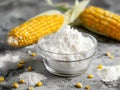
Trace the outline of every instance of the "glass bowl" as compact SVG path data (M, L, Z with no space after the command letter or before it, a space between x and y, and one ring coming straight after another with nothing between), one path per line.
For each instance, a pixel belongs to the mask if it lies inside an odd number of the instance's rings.
M63 54L65 53L56 53L51 51L47 51L40 46L39 45L39 44L36 45L37 49L36 49L38 56L39 54L42 58L45 66L47 70L51 73L55 75L62 76L75 76L80 75L86 72L89 67L92 60L92 58L95 54L97 45L97 43L96 39L92 36L88 34L84 33L82 33L83 36L88 37L93 41L94 45L95 46L90 49L89 50L77 53ZM71 58L73 57L77 58L74 60ZM58 59L59 56L62 59ZM68 60L65 60L66 59Z

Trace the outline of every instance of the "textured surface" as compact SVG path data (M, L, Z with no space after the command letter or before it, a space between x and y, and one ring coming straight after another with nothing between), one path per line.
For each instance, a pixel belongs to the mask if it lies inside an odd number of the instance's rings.
M68 78L60 77L55 76L49 73L48 72L45 68L42 61L41 60L37 61L33 61L31 60L35 58L31 58L28 54L27 56L25 52L29 49L23 49L25 48L19 49L14 49L9 47L6 43L6 39L8 31L13 27L18 25L31 17L36 15L40 13L41 12L48 10L51 8L52 10L52 8L47 5L46 5L44 0L0 0L0 53L3 54L7 50L15 54L20 54L23 58L27 58L28 55L29 59L27 63L27 65L32 65L34 69L35 72L40 72L40 73L45 75L48 79L45 81L44 82L43 86L39 88L34 89L37 90L79 90L73 86L79 81L85 85L91 85L92 90L120 90L120 82L119 80L113 83L109 83L109 85L106 84L100 81L99 77L96 75L95 70L98 64L102 63L104 65L115 65L120 64L120 59L119 61L120 55L120 42L101 36L88 31L85 29L80 27L79 29L82 31L84 31L94 36L95 36L98 41L98 46L96 54L94 58L88 71L84 74L80 76ZM116 13L120 14L120 5L119 7L120 1L118 0L91 0L90 4L102 7ZM8 83L10 86L11 81L15 81L14 80L11 80L10 81L12 75L13 79L17 74L21 73L25 70L17 70L19 71L14 70L10 70L9 75L6 75L7 80L10 80ZM114 55L114 59L112 60L110 60L107 56L103 55L108 51L109 51ZM0 84L0 90L11 90L13 89L7 86L8 85L2 86L4 85ZM88 73L94 74L94 78L92 79L88 79L86 78ZM28 88L24 85L21 85L19 89L17 90L25 90ZM54 1L58 1L60 0L56 0ZM64 1L66 1L65 0L61 0Z

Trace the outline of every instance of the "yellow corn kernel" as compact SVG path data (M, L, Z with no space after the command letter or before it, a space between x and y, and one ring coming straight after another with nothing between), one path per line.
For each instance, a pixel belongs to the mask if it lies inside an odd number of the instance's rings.
M20 64L25 64L25 61L24 60L20 60L19 63Z
M38 85L38 87L43 85L43 83L42 82L38 82L36 85L37 87Z
M103 69L103 65L101 64L100 63L97 67L97 69L102 70Z
M2 76L0 76L0 82L4 82L5 78Z
M89 78L90 78L90 79L94 77L92 74L90 74L86 77Z
M89 85L85 86L85 88L86 90L90 90L92 88L90 87L92 86Z
M76 85L77 88L82 88L83 86L79 81Z
M29 89L30 90L34 90L34 87L30 86Z
M7 40L9 45L15 47L21 47L33 44L37 42L40 38L49 34L51 34L57 31L63 26L64 22L64 16L61 14L55 13L57 14L38 15L38 16L33 18L18 26L14 28L9 32L8 36L8 40Z
M114 57L111 53L112 52L107 52L106 55L111 59L115 58Z
M99 34L109 37L110 37L112 38L120 41L120 25L119 27L120 23L120 16L110 12L101 8L94 6L89 6L91 7L87 7L80 15L80 20L82 23L87 29L96 33ZM109 57L112 59L113 57L114 56Z
M32 66L28 66L27 70L30 71L34 70L33 69Z
M12 87L17 89L18 87L19 89L19 85L16 81L15 83L13 83Z
M36 53L31 53L31 57L32 55L33 57L37 55Z
M17 66L18 68L22 68L23 66L23 64L18 63Z
M20 80L19 82L20 84L24 84L26 82L24 80Z
M109 58L112 60L114 57L112 54Z
M22 68L23 66L23 64L19 64L18 62L17 66L18 68Z
M109 56L111 55L111 52L107 52L106 55Z

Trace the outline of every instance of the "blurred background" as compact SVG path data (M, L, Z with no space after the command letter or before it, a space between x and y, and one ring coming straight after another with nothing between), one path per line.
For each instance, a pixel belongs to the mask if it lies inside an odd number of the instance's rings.
M5 48L9 48L6 43L5 41L7 36L8 31L12 28L22 23L32 17L38 15L38 14L47 10L54 9L54 8L49 6L46 2L46 0L0 0L0 50L3 50ZM120 14L120 0L91 0L88 6L91 5L93 5L98 6L111 11L115 13ZM74 1L75 0L51 0L55 3L66 2L70 4L71 5L73 5Z

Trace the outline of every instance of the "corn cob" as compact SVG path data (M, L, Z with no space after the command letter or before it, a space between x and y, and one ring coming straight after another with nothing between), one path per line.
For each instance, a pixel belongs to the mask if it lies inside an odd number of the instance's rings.
M110 37L112 38L120 41L120 16L110 12L101 8L95 7L96 6L91 6L87 8L81 13L79 18L83 25L90 30L94 32L105 36Z
M55 32L61 28L64 23L64 16L61 14L56 12L58 12L58 11L53 13L49 11L47 14L47 12L38 16L35 17L16 27L11 30L8 35L8 43L10 46L17 47L21 47L25 46L30 45L37 42L39 39L40 38L44 36Z
M84 10L85 6L89 3L90 0L84 0L81 2L80 2L77 0L75 0L75 5L67 12L63 14L62 15L59 11L53 10L45 12L35 17L34 17L26 22L14 28L9 32L8 36L8 40L7 40L9 45L15 47L21 47L25 46L30 45L37 42L38 40L39 39L44 36L55 32L59 30L61 28L67 24L69 24L73 22L79 15L79 13L80 13Z

